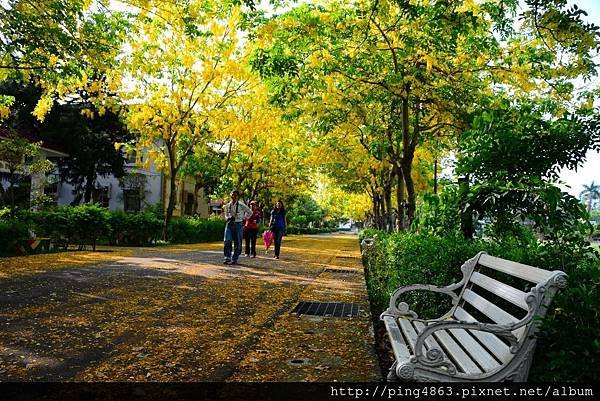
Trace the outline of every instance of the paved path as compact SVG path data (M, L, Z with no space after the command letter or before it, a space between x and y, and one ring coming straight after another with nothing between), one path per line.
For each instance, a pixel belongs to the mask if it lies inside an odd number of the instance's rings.
M0 263L0 381L295 381L375 381L381 378L373 346L374 341L357 237L351 235L285 236L280 261L261 256L255 259L243 258L240 266L223 266L220 243L154 248L120 249L118 253L76 252L3 259ZM342 302L359 304L363 308L358 317L346 318L300 316L290 313L300 301Z

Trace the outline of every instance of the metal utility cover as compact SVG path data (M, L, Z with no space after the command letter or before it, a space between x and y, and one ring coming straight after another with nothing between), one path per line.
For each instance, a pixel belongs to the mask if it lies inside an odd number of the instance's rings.
M335 269L327 268L323 270L325 271L323 272L330 273L349 274L358 274L361 272L357 270L343 269Z
M352 303L330 302L319 302L301 301L294 309L291 313L294 313L300 315L306 315L330 317L357 317L361 309L360 305Z

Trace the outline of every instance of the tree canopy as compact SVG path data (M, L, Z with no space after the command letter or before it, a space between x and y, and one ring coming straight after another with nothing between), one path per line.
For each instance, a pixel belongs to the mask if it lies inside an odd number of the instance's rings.
M379 227L406 229L415 221L417 204L425 193L437 190L440 161L450 155L459 160L459 171L469 175L472 186L512 181L533 186L536 179L551 185L558 167L578 167L587 149L598 149L597 87L575 88L576 80L591 80L597 72L594 56L600 48L599 27L587 21L586 12L563 1L515 0L445 0L284 2L193 0L178 2L124 0L118 3L101 0L32 2L11 0L1 6L0 79L34 83L42 93L33 113L42 120L57 99L84 99L92 104L83 114L97 118L110 111L119 112L135 139L115 144L146 154L145 163L152 163L169 176L170 197L165 222L170 220L175 202L175 179L183 175L194 178L197 186L219 195L237 186L250 198L272 199L316 192L325 186L347 197L367 195L372 204L364 210ZM7 118L15 97L0 93L0 118Z

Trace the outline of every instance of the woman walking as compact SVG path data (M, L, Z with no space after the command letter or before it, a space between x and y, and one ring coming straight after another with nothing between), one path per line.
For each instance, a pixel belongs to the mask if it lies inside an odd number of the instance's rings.
M258 221L261 216L261 214L257 207L257 203L254 199L250 203L250 207L252 211L252 215L245 220L244 229L245 251L245 256L255 258L256 256L256 245L258 229Z
M274 258L279 260L282 238L287 228L287 220L286 211L281 200L278 200L275 206L271 212L270 222L269 225L270 229L274 234Z

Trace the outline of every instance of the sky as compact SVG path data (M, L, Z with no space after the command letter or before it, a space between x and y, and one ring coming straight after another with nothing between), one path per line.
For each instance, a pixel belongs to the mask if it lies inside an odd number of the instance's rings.
M560 186L572 195L578 197L583 189L583 185L589 185L593 180L596 184L600 183L600 153L591 150L586 156L586 160L583 166L579 168L575 171L571 170L563 170L560 174L560 180L567 184ZM577 0L575 1L570 1L569 4L575 4L580 8L588 12L586 20L600 26L600 0ZM600 77L595 77L593 84L596 86L600 85ZM600 56L597 56L597 63L600 63Z

